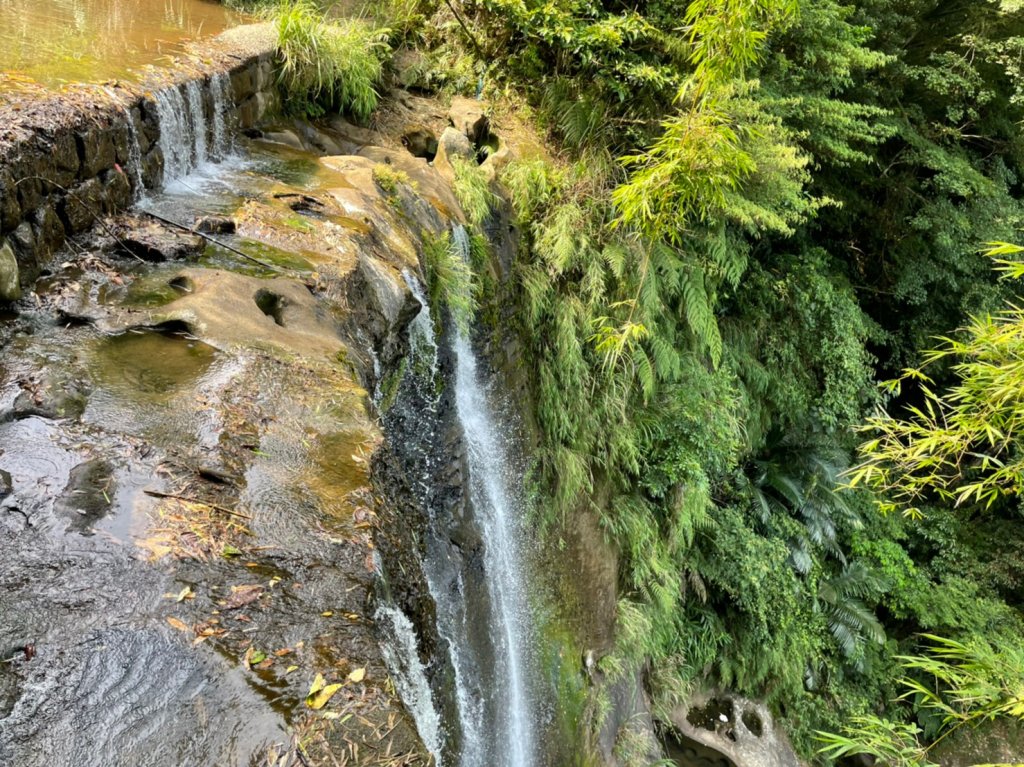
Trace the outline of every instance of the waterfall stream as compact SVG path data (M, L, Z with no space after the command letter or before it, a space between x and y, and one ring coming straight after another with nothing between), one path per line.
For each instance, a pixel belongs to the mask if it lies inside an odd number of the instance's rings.
M522 505L515 488L520 480L511 460L504 429L489 399L489 393L469 336L459 328L445 334L445 342L435 337L435 322L421 284L407 272L404 278L422 308L410 327L410 377L414 383L402 419L403 440L416 433L420 447L411 454L421 477L414 491L430 516L422 565L427 585L436 608L436 630L451 668L456 714L448 724L458 729L459 767L529 767L535 763L534 723L528 657L530 624L520 542ZM445 454L445 419L451 414L466 456L463 490L470 520L459 520L445 503L444 474L451 457ZM464 228L455 227L451 242L458 255L467 259L469 242ZM466 525L477 531L470 542L461 539ZM412 711L418 704L414 701L405 701Z
M154 96L159 127L159 143L164 159L164 186L186 176L212 160L221 160L230 152L231 140L227 125L227 114L231 104L230 79L223 72L210 77L208 90L212 105L208 121L204 104L204 82L199 80L190 80L183 86L172 86L159 91Z
M497 695L501 702L498 707L498 731L494 764L506 764L510 767L524 767L533 763L533 748L528 686L524 667L527 650L529 618L522 557L520 550L522 505L514 486L517 479L507 452L508 444L501 436L497 419L484 388L472 344L462 329L457 329L454 347L456 362L455 386L458 415L467 445L471 498L476 517L483 530L485 571L491 602L490 630L495 652ZM465 229L458 225L453 232L453 242L461 257L468 262L469 242Z

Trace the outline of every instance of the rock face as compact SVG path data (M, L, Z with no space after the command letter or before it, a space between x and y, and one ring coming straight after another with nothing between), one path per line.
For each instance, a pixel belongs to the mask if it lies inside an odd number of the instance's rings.
M14 253L9 244L5 242L0 248L0 302L8 302L16 300L22 295L19 282L19 267Z
M458 131L464 135L477 147L483 144L489 136L489 121L482 102L464 97L454 97L448 115L450 124Z
M672 724L685 736L724 755L737 767L801 767L801 763L785 735L775 724L769 711L761 704L731 693L712 690L695 696L685 705L674 710L670 717Z

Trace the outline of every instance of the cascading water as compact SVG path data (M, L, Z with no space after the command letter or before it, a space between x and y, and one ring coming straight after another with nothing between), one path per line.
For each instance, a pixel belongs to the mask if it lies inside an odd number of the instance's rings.
M507 451L507 444L499 435L498 423L481 380L476 357L469 339L461 328L457 328L454 346L456 361L455 393L459 419L467 446L470 481L470 495L477 520L484 534L484 566L491 602L490 631L495 653L499 729L493 763L521 767L532 764L534 759L532 710L526 665L529 621L525 577L519 545L521 534L522 503L512 487L515 477ZM464 228L458 225L453 231L453 242L463 260L469 261L469 240Z
M425 669L419 658L418 643L413 625L402 611L389 605L380 605L375 615L378 632L383 635L381 650L397 689L416 724L418 733L427 749L434 757L437 765L441 765L444 740L440 717L434 703L433 697Z
M156 103L159 128L159 143L164 159L164 176L165 184L169 181L183 177L195 167L193 161L193 150L195 143L193 128L189 120L188 109L179 87L175 86L156 92L154 98Z
M425 579L435 606L437 635L450 668L457 716L448 726L458 726L459 767L529 767L535 763L533 706L527 657L529 617L519 540L521 505L514 489L517 480L468 335L456 328L452 334L449 358L434 335L434 323L424 291L414 277L406 273L406 281L422 308L410 326L410 388L405 410L397 417L395 432L403 434L407 463L418 478L413 490L430 517L422 564ZM455 519L444 487L452 458L444 452L446 423L451 415L466 455L463 489L471 520ZM464 258L468 255L468 238L462 228L453 231L453 245ZM454 386L446 390L442 379L453 379ZM408 446L418 439L419 448Z
M230 153L231 141L227 124L227 114L231 104L230 78L225 74L219 73L210 78L209 91L212 101L211 120L207 120L204 105L203 81L190 79L183 87L175 86L163 89L154 95L159 127L159 142L164 158L164 184L180 179L212 160L222 160Z
M203 108L202 91L199 82L195 80L189 80L185 87L188 104L189 122L193 133L194 150L192 154L193 165L189 170L200 166L208 160L207 146L207 133L205 116Z
M230 78L223 72L217 72L211 77L210 86L213 102L212 127L212 140L215 159L223 159L231 150L231 138L228 132L227 115L232 99Z

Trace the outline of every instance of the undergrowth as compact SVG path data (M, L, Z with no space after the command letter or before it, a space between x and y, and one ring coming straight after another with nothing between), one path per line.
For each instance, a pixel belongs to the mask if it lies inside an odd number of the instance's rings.
M366 120L378 105L379 95L376 88L382 77L384 62L390 52L387 29L375 28L362 20L352 19L327 20L317 5L310 0L281 0L275 10L273 20L283 61L281 72L282 83L287 93L286 108L290 111L312 117L316 117L333 110L349 113L360 121Z

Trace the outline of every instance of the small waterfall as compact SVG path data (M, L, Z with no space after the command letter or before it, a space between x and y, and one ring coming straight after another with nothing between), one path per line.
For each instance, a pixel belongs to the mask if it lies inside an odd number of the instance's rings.
M144 192L144 185L142 167L142 156L138 133L131 112L124 108L125 119L129 134L129 152L126 170L133 187L133 197L136 202L141 198Z
M525 767L534 763L533 723L526 661L529 649L529 615L524 571L520 549L522 505L513 487L516 477L478 368L478 363L470 341L462 329L457 328L454 349L456 360L455 393L458 413L467 446L470 477L470 494L476 518L484 537L484 569L491 600L490 632L495 654L499 730L492 764ZM464 228L458 225L453 232L453 243L464 260L469 259L469 240Z
M231 138L228 132L227 115L232 103L232 95L230 78L225 72L217 72L211 77L210 86L213 103L212 126L212 145L215 159L222 159L232 152Z
M434 756L437 767L442 767L442 752L444 741L440 717L435 706L426 671L419 658L418 644L413 625L402 611L387 605L380 605L375 616L378 628L384 636L381 646L382 654L403 701L413 717L419 734L428 751Z
M185 86L188 104L189 120L192 130L194 145L191 170L200 166L208 160L207 143L207 133L202 91L199 80L189 80Z
M224 72L210 77L209 90L212 106L208 120L205 107L204 81L199 79L188 80L184 85L165 88L154 95L160 132L159 145L164 155L164 186L186 176L210 161L223 159L230 153L231 143L227 122L227 116L232 103L230 79Z
M164 160L164 184L187 175L194 168L193 159L193 151L195 140L192 126L188 118L188 109L179 87L173 86L154 93L155 98L160 132L159 145L162 151Z

